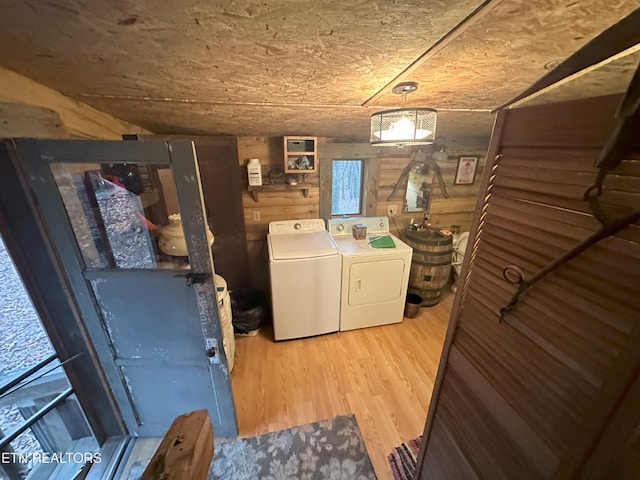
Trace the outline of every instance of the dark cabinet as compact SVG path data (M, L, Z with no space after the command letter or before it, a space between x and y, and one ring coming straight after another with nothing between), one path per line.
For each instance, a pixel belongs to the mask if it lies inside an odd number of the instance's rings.
M242 200L242 191L241 170L238 159L236 137L209 137L194 140L200 171L203 194L210 228L214 235L214 243L212 249L216 273L224 277L230 290L241 291L249 288L247 241Z

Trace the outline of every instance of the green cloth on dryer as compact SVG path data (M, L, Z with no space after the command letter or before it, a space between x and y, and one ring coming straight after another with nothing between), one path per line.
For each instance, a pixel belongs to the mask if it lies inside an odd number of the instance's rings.
M391 236L387 235L372 237L369 238L369 244L374 248L395 248L396 246Z

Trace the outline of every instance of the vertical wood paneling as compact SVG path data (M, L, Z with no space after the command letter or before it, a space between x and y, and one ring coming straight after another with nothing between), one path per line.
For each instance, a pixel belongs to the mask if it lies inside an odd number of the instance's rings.
M325 159L327 158L319 160L319 192L322 192L319 204L319 217L325 220L331 218L332 202L332 166L331 159Z
M597 175L592 163L612 129L616 98L532 107L502 112L499 119L506 120L502 134L494 135L490 151L502 154L492 170L493 184L490 189L486 171L487 205L478 213L472 259L466 260L467 282L457 296L441 367L425 432L427 441L419 461L418 472L447 472L453 478L573 478L580 472L587 478L598 478L598 466L612 457L613 451L597 441L604 428L610 442L620 439L622 429L606 429L607 418L626 418L616 404L636 378L640 358L640 240L636 224L590 248L537 283L500 324L499 312L517 289L501 277L506 265L519 265L527 279L599 228L581 196ZM611 216L640 206L640 163L635 160L640 151L633 151L605 184L604 202L616 207ZM437 457L428 452L432 444L437 448L446 441L466 460L457 467L448 456ZM587 462L593 445L600 445L598 462ZM639 418L625 416L635 426Z

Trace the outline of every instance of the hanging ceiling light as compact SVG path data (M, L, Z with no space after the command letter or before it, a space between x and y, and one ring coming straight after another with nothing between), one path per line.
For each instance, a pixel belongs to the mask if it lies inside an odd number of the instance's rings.
M434 143L437 117L437 110L430 108L405 108L406 95L416 90L419 85L415 82L402 82L392 89L393 94L403 94L402 108L385 110L375 113L371 117L371 127L370 144L375 145L393 145L397 146L430 144Z

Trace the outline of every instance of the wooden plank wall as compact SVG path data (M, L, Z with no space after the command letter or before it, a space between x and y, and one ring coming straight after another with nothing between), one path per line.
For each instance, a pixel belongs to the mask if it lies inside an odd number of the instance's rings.
M245 187L243 194L243 201L251 280L253 287L269 292L268 261L268 253L266 243L266 238L269 223L273 221L312 218L319 218L319 187L310 188L307 199L299 190L272 192L260 192L256 203ZM246 166L249 158L259 158L262 168L263 179L274 168L283 168L283 137L238 137L238 157L240 162L243 185L248 186L248 182ZM318 184L318 174L308 174L308 182Z
M640 221L596 244L537 283L500 324L500 312L517 289L502 277L504 267L517 264L527 280L559 256L600 228L581 197L598 173L593 164L614 127L614 112L620 98L602 98L502 112L498 120L505 125L493 140L489 151L501 154L482 183L487 185L486 203L478 207L471 239L472 254L466 256L462 274L466 281L456 300L427 422L417 478L565 479L570 478L613 478L613 456L633 442L632 437L640 422L637 400L623 400L637 390L640 349ZM605 208L612 217L638 208L640 204L640 140L636 138L634 149L604 183ZM616 420L615 428L606 423Z
M440 165L450 198L444 198L438 188L434 187L432 206L432 224L444 228L456 224L462 226L463 231L470 227L489 139L477 137L445 138L450 160ZM308 198L304 198L301 191L260 192L258 202L254 201L248 191L244 190L243 199L252 285L265 291L269 289L266 237L269 221L320 217L320 188L314 187L309 190ZM385 201L408 162L412 149L399 150L394 147L373 148L368 144L342 143L334 139L318 138L318 156L320 170L333 158L347 159L352 158L377 159L370 162L371 168L368 184L379 187L368 193L368 215L386 215L388 203L402 205L405 192L404 187L400 188L392 202ZM246 167L249 158L258 158L262 166L263 178L273 168L283 167L283 146L281 137L238 137L238 158L242 166L243 184L248 187ZM474 185L454 186L453 181L459 155L479 155L480 163L476 176ZM413 216L421 218L420 214L399 214L389 222L393 231L404 228ZM308 182L319 184L319 173L308 175Z
M462 231L469 231L472 219L486 158L489 139L482 137L446 138L447 152L450 158L446 161L438 163L450 198L445 198L433 175L431 182L431 225L440 228L449 228L453 225L459 225ZM377 207L374 215L387 215L389 205L397 205L398 213L402 211L405 190L404 186L399 187L391 201L387 200L409 160L410 150L395 150L391 147L379 148L381 161L380 168ZM462 155L475 155L479 157L479 165L476 173L474 185L454 185L454 180L458 158ZM417 221L421 221L423 216L420 212L400 213L389 219L393 233L397 234L407 226L413 217Z

